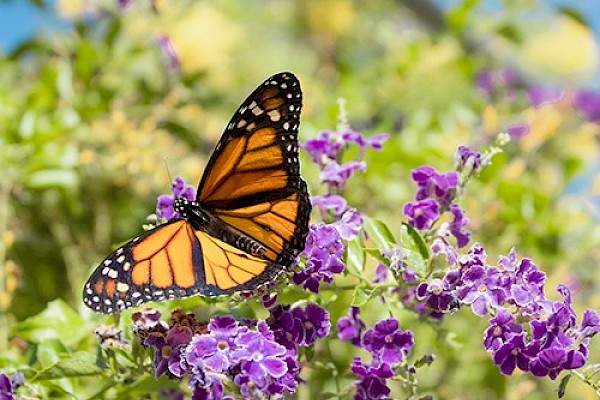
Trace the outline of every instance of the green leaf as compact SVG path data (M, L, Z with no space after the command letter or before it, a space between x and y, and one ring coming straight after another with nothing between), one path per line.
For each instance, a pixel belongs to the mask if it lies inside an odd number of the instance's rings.
M373 241L379 249L388 249L393 247L396 245L396 241L392 233L385 223L380 220L371 218L365 217L364 227L369 236L369 239Z
M349 241L347 247L346 260L347 268L352 272L357 275L362 275L364 269L365 261L366 257L361 245L359 238Z
M102 369L96 365L96 357L90 353L82 352L77 352L67 356L67 357L42 370L32 378L32 381L38 381L56 379L67 377L77 377L94 375L98 375L102 373Z
M374 288L367 288L361 285L359 285L354 289L352 301L350 306L360 307L367 303L373 296L374 292Z
M363 248L364 253L383 263L389 263L389 261L381 254L381 250L377 248L365 248L364 250Z
M62 300L58 299L49 303L46 309L40 313L23 321L14 328L13 333L32 343L41 343L47 340L53 339L57 339L68 346L73 346L77 344L84 338L91 333L91 329L86 328L86 322L72 309Z
M401 230L401 237L400 241L403 249L406 255L405 260L408 266L414 270L419 276L424 277L428 274L427 268L429 256L429 252L424 240L418 232L414 228L403 222Z

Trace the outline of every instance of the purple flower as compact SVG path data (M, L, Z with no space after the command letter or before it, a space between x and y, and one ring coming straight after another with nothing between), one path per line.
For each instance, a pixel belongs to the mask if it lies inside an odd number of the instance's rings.
M160 320L161 314L157 309L145 308L137 312L136 312L131 315L132 324L132 332L139 340L143 344L146 338L153 332L162 334L166 334L169 327L166 323Z
M533 338L541 343L542 348L548 348L560 343L566 346L570 346L574 340L564 335L564 333L572 328L576 325L576 317L575 313L571 307L571 302L570 293L566 287L559 284L557 288L563 297L563 302L553 302L551 306L551 310L547 311L545 320L532 320L530 324Z
M409 224L419 230L424 230L429 229L440 216L439 209L439 205L437 201L433 199L427 199L419 201L406 203L403 208L403 212L409 219Z
M351 371L362 378L355 383L357 389L354 399L357 400L365 400L388 399L391 391L389 387L386 384L386 380L393 377L394 373L390 365L386 363L381 363L376 367L364 365L359 358L354 358L351 367Z
M306 141L306 143L300 145L310 156L314 163L322 167L326 165L332 160L337 160L337 153L342 149L342 141L334 139L334 134L328 131L321 131L317 139L310 139Z
M298 361L292 356L289 355L284 357L287 367L287 372L281 377L271 383L268 388L268 392L272 395L283 395L287 392L290 393L294 393L300 382L299 374L300 372L300 367Z
M363 215L355 209L351 208L347 208L345 212L341 215L339 220L335 221L331 224L339 233L342 239L348 241L352 240L357 237L358 233L362 228L364 220Z
M380 150L383 148L383 144L389 139L389 135L384 133L376 135L370 138L365 138L361 133L350 130L343 132L341 136L343 141L346 143L354 143L359 145L360 149L360 154L359 158L361 158L367 148L370 147L375 150Z
M592 90L579 90L574 93L572 98L573 106L587 121L598 124L600 123L600 92Z
M193 333L190 327L175 325L165 334L156 332L151 334L145 339L144 344L155 349L154 354L154 362L155 374L157 378L163 374L168 372L180 378L186 372L181 368L180 361L180 356L192 339Z
M266 391L271 381L283 377L287 371L287 364L284 359L287 353L286 347L266 338L263 334L253 331L249 331L237 337L235 343L238 347L232 352L231 357L233 361L241 363L241 373L233 381L240 386L243 394L253 392L252 389L255 388L261 391Z
M600 332L600 315L595 311L587 308L584 312L581 325L579 330L582 337L587 339L592 337Z
M501 276L500 272L497 268L493 267L488 268L479 266L472 266L464 274L462 278L462 284L458 289L458 293L459 297L463 303L471 305L473 311L477 316L482 316L488 313L491 307L498 308L506 298L506 293L501 281Z
M528 259L524 259L520 261L514 274L514 278L510 279L509 285L510 289L510 300L522 308L529 307L534 310L540 307L536 304L531 304L546 301L543 290L546 279L545 273L541 271Z
M450 223L449 228L450 233L456 238L457 242L457 247L462 248L466 246L470 241L471 233L463 228L469 224L469 219L465 217L465 211L457 204L453 202L449 208L454 217L453 221Z
M478 173L484 166L482 163L482 154L476 151L471 149L465 145L460 145L457 150L455 157L455 163L459 172L468 171L468 175L471 175L472 172Z
M194 201L196 197L195 189L191 186L186 184L184 180L180 177L176 177L176 178L172 185L173 195L163 195L159 196L156 209L156 214L160 217L169 220L179 219L181 216L173 207L175 199L186 199L189 201Z
M275 305L278 299L278 297L277 293L272 293L274 294L266 294L262 296L261 300L264 308L270 308Z
M523 327L515 322L515 318L504 308L499 308L496 316L489 320L490 325L486 330L484 334L484 339L483 344L487 351L495 351L500 346L516 334L523 332Z
M553 380L565 369L576 369L582 367L586 361L585 355L581 352L573 349L569 350L554 347L542 350L530 363L529 367L532 374L539 377L548 376Z
M539 86L533 86L528 89L527 93L530 101L534 108L538 108L542 106L559 102L565 95L565 90L562 88Z
M396 275L400 275L406 268L406 263L405 261L406 255L402 248L396 247L391 249L381 250L382 256L389 261L390 270Z
M296 353L297 346L310 346L319 338L326 337L329 333L331 326L329 313L324 309L313 303L308 303L304 310L298 306L290 310L290 306L278 306L270 310L270 316L267 320L267 323L273 333L275 341Z
M179 70L181 66L179 57L170 39L167 35L159 35L155 40L162 52L166 59L167 59L172 70Z
M385 320L380 321L371 329L367 330L363 338L363 347L374 355L375 358L384 363L394 364L403 360L406 355L410 352L414 344L413 334L409 331L403 332L399 327L398 320L390 318Z
M210 321L208 334L196 335L186 349L185 354L185 362L191 369L192 376L201 376L206 385L212 382L217 375L222 373L232 366L231 352L236 349L235 340L239 335L248 331L246 327L240 325L236 320L229 316L217 316Z
M338 195L325 195L323 196L311 196L311 203L314 208L325 214L331 210L337 218L345 212L347 208L347 204L346 200L342 197Z
M300 345L307 346L314 344L317 339L325 337L329 334L331 327L330 317L328 312L324 309L313 303L308 303L304 311L304 321L305 333L304 342ZM292 313L299 313L299 308L292 309Z
M456 309L459 305L455 291L455 290L442 279L435 278L428 282L421 283L417 288L415 294L416 299L426 304L431 311L444 314Z
M295 313L290 312L290 306L279 305L269 310L270 314L267 322L274 335L275 341L296 353L297 346L304 342L305 334L304 319L304 315L297 312Z
M388 276L388 266L387 268L385 264L379 263L376 269L372 282L376 284L379 284L387 282Z
M516 366L523 371L528 371L530 359L534 355L532 349L529 349L525 342L526 333L522 333L513 335L513 337L501 345L494 351L493 358L494 362L500 369L503 374L507 375L511 375Z
M366 163L362 161L350 161L341 165L334 161L330 161L324 168L320 175L321 181L337 188L338 191L343 191L345 188L346 182L354 175L355 171L366 172Z
M338 320L337 325L338 335L339 339L345 341L349 341L356 346L360 346L361 338L362 333L366 326L359 316L360 310L358 307L351 307L348 312L348 317L343 317Z
M524 123L522 124L517 124L509 125L506 129L507 132L511 139L516 140L517 140L528 134L530 130L530 126L528 124Z
M478 243L474 243L468 251L468 253L463 255L459 258L459 262L460 268L463 273L470 269L471 267L476 266L484 267L487 259L487 255L484 248Z
M345 267L341 259L344 252L344 247L339 232L332 225L320 224L318 225L311 225L303 255L307 258L306 264L307 268L293 275L293 281L297 286L302 284L304 289L317 293L319 292L319 283L322 281L326 283L333 283L333 274L342 273Z
M418 187L415 197L417 201L431 198L438 201L443 212L447 209L455 196L455 193L458 186L459 177L457 171L451 171L441 174L434 168L426 165L417 168L412 171L412 179L417 183Z
M0 400L14 400L14 396L13 387L11 380L6 374L2 373L0 373Z
M445 256L447 265L451 267L457 264L458 260L458 254L456 249L450 244L446 238L450 235L447 224L443 224L443 226L438 229L438 235L433 241L430 247L433 255L438 256L443 255Z

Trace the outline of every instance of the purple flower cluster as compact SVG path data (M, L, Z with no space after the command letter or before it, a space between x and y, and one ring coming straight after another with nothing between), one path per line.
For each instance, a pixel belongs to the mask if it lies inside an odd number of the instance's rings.
M389 398L390 390L386 381L395 375L393 368L404 360L411 351L414 344L413 334L409 331L402 331L397 320L392 318L383 320L376 323L373 328L368 329L361 338L365 325L358 315L360 310L356 307L351 307L348 317L341 318L337 324L338 336L341 340L349 341L354 345L362 348L372 354L372 360L370 364L364 364L360 358L354 358L350 370L360 377L356 383L356 393L354 399L359 400L382 399Z
M321 170L321 181L328 186L328 193L343 193L347 182L357 171L364 172L366 169L366 164L363 160L366 150L369 148L376 150L381 150L384 142L388 139L389 135L385 134L376 135L370 138L366 138L360 133L350 130L340 132L322 131L317 138L306 140L308 141L300 146L306 151L313 161ZM353 160L343 163L341 162L343 153L349 146L358 146L359 149L358 154Z
M344 271L345 266L341 258L344 253L344 247L340 233L334 226L325 224L319 224L317 225L311 225L307 240L305 249L302 254L306 257L306 268L294 274L292 279L295 285L302 285L304 289L318 294L320 282L332 283L334 274L338 274Z
M430 230L444 212L450 212L453 217L452 222L440 225L437 233L440 238L434 251L435 255L443 252L447 254L448 259L452 259L452 253L448 246L452 247L447 240L450 234L456 238L458 249L466 246L470 240L470 232L465 229L469 222L465 215L465 211L454 201L459 187L459 173L455 171L440 173L434 168L430 166L422 166L412 170L412 176L418 187L415 196L415 201L406 203L403 208L404 215L408 217L410 225L419 230ZM456 156L457 167L459 172L468 170L468 175L478 172L484 167L481 154L465 146L459 146Z
M570 293L565 286L559 285L558 289L563 297L563 302L554 302L547 299L544 293L546 275L529 259L518 260L514 249L506 256L501 256L495 266L486 265L487 256L480 244L474 244L467 254L459 258L457 267L447 271L442 279L433 279L417 286L416 298L424 303L432 312L446 313L461 304L470 306L475 315L481 316L491 313L496 315L490 320L490 326L485 333L484 346L492 355L494 361L504 374L511 374L517 367L536 376L548 376L554 380L562 370L579 368L586 363L588 351L587 346L590 338L600 331L600 318L595 311L586 310L580 325L576 324L576 316L571 307Z
M330 330L329 313L315 304L308 304L304 309L279 306L272 309L270 317L266 320L239 322L230 316L215 316L207 323L199 323L193 315L177 310L172 313L170 326L155 320L156 312L151 314L147 311L134 314L135 333L143 345L154 350L154 369L157 377L164 374L176 380L188 376L194 399L214 400L234 397L224 397L226 384L231 383L236 386L243 398L283 398L286 393L294 393L299 383L300 365L298 361L299 348L313 345L317 339L327 336Z
M349 241L355 239L362 228L364 220L363 215L353 208L348 206L347 202L341 195L344 191L348 180L358 171L365 172L366 165L363 159L367 149L381 150L384 142L388 139L388 134L379 134L367 139L360 133L350 130L339 132L322 131L317 138L309 140L301 146L321 170L321 181L326 184L328 194L323 196L313 196L311 200L314 209L318 210L325 224L311 225L303 255L306 257L306 269L294 274L293 281L296 285L301 285L306 290L318 293L320 282L332 283L334 274L343 272L345 267L341 259L344 252L344 246L342 241ZM351 146L358 146L358 154L353 160L343 163L343 152Z
M306 140L308 141L300 146L306 151L313 161L322 170L321 179L333 189L334 188L343 193L347 180L352 177L355 171L365 172L367 166L362 160L367 149L381 150L384 142L388 139L389 135L385 134L376 135L371 138L366 138L360 133L349 130L340 133L327 131L322 131L317 138ZM341 153L351 145L357 145L359 148L359 153L355 159L345 163L340 163Z
M185 183L182 177L176 177L175 181L172 184L172 189L173 195L162 195L158 197L156 209L156 215L161 218L168 220L168 221L181 218L181 216L174 208L174 203L176 199L185 199L189 201L194 201L196 198L196 193L194 187Z
M334 227L339 232L341 239L348 241L356 238L363 224L364 220L363 216L355 209L348 206L346 200L342 197L338 195L327 195L321 196L317 195L311 197L311 202L314 209L318 210L325 221L332 221L330 225Z
M310 303L303 309L299 307L291 308L288 306L279 305L270 310L270 315L267 322L273 333L276 341L284 346L290 351L296 354L298 346L306 347L314 344L317 339L327 336L331 328L331 323L327 311L313 303Z

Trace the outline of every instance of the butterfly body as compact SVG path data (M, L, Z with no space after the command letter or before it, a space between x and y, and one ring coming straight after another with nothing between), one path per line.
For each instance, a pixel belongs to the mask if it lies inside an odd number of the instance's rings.
M84 286L83 298L86 305L96 312L111 314L146 302L199 295L211 297L228 295L242 291L251 291L273 280L293 264L305 245L311 206L306 185L300 174L298 155L298 130L302 96L298 79L292 73L281 73L268 78L242 103L228 124L208 163L194 199L175 196L169 221L131 240L102 261L92 274Z

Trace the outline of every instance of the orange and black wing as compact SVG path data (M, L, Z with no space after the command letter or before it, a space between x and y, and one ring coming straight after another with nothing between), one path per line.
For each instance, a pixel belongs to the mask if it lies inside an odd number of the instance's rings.
M301 177L298 156L298 132L300 113L302 106L302 94L298 79L291 73L281 73L268 78L244 101L229 123L209 162L199 187L197 199L201 206L220 218L234 230L259 242L265 248L264 257L274 265L258 277L245 283L245 288L253 289L259 281L266 281L292 264L298 254L303 250L308 230L308 223L311 207L306 184Z
M195 231L185 220L176 220L153 229L134 239L118 249L101 263L93 273L84 287L83 302L94 311L107 314L119 312L127 308L136 306L149 301L161 301L166 299L186 297L199 293L204 288L204 262L201 249Z

